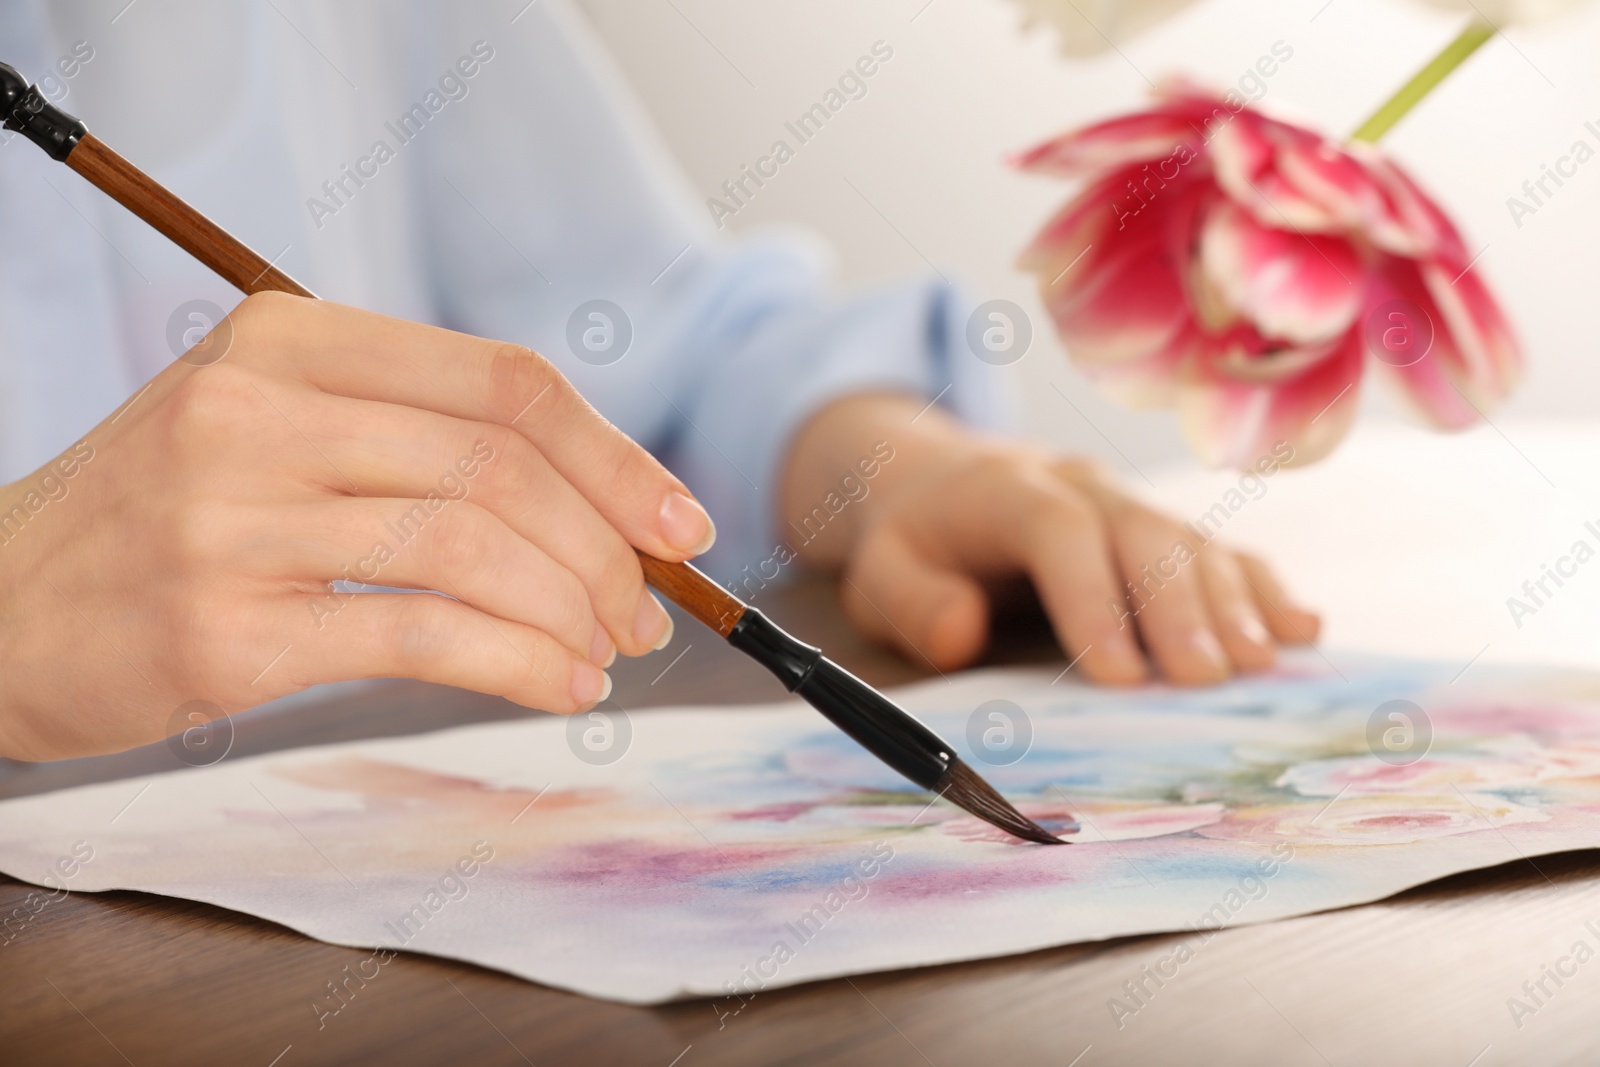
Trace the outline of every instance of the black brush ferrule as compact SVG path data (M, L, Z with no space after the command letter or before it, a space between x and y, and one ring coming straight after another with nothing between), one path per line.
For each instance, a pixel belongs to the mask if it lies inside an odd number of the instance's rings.
M822 656L819 650L795 639L754 609L747 609L726 640L772 671L789 691L796 693L880 760L923 789L934 789L955 759L952 749L930 729L848 671Z
M774 624L756 609L747 607L726 638L729 644L749 655L775 674L789 692L796 692L823 659L820 649L802 643Z
M0 114L4 115L3 128L20 133L32 141L58 162L64 162L87 131L86 125L49 102L38 89L14 68L0 63Z

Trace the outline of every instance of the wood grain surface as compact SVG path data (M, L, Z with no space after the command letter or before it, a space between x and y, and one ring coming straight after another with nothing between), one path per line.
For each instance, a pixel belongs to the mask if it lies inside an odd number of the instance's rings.
M402 953L320 1027L311 1001L370 952L322 944L266 922L204 905L134 893L74 894L44 906L0 950L0 1063L11 1064L508 1064L697 1066L711 1064L1056 1064L1437 1064L1451 1066L1600 1062L1600 957L1574 962L1574 943L1600 948L1600 868L1593 851L1526 861L1507 845L1507 865L1445 880L1381 903L1218 933L1170 978L1118 1027L1106 1005L1178 944L1173 936L1133 938L981 962L856 977L761 993L747 1003L698 1000L651 1008L626 1007L560 992L468 965ZM232 757L314 743L411 732L529 713L500 701L419 684L381 683L273 714L240 718ZM618 668L615 698L630 711L661 703L761 700L782 696L770 675L682 617L670 648ZM920 676L913 666L866 648L844 630L827 587L810 584L762 594L759 607L877 685L893 685ZM131 797L150 774L178 768L164 745L116 756L44 766L9 765L0 776L0 795L22 795L89 781L127 779ZM1534 1012L1514 1021L1506 1002L1557 964L1571 976L1550 981ZM33 888L0 878L0 916L21 905ZM1012 639L1008 659L1049 655L1043 642Z

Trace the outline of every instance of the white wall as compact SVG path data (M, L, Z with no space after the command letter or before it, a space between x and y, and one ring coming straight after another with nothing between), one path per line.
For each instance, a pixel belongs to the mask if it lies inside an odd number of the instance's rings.
M922 257L965 279L980 296L1012 298L1028 309L1038 327L1033 349L1009 373L1038 436L1117 461L1101 434L1142 468L1185 452L1168 413L1129 413L1101 399L1066 361L1028 283L1011 265L1016 252L1065 194L1063 186L1008 171L1003 155L1074 125L1140 106L1151 80L1181 70L1218 85L1230 84L1278 39L1295 54L1270 81L1267 102L1296 111L1329 130L1347 132L1454 34L1463 20L1394 0L1213 0L1095 60L1060 59L1047 30L1023 34L1017 8L1002 0L586 0L587 9L703 197L760 154L877 39L896 50L861 100L851 102L729 225L737 229L798 222L822 232L840 252L842 277L852 284L928 268ZM1538 213L1514 227L1505 200L1580 137L1600 147L1584 120L1600 121L1600 74L1594 61L1600 14L1592 7L1548 29L1518 30L1491 42L1389 136L1386 144L1455 215L1474 247L1488 246L1480 262L1516 320L1529 350L1530 378L1503 413L1503 419L1591 418L1600 408L1593 313L1600 281L1600 160L1591 161ZM1390 419L1395 407L1369 388L1367 418ZM1084 414L1074 411L1048 384L1057 385Z

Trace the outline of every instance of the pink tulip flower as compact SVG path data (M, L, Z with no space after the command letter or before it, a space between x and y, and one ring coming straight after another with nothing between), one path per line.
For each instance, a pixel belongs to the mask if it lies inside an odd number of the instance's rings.
M1341 144L1253 109L1235 95L1224 98L1185 84L1164 88L1157 107L1088 127L1040 145L1017 158L1019 168L1085 181L1083 189L1045 227L1022 256L1022 266L1038 276L1044 301L1073 360L1113 396L1136 407L1176 406L1188 441L1208 464L1247 467L1287 443L1297 464L1318 460L1336 446L1354 418L1362 373L1369 366L1392 380L1424 419L1442 430L1470 426L1511 390L1520 372L1521 353L1504 315L1472 266L1473 256L1444 212L1395 164L1366 143Z

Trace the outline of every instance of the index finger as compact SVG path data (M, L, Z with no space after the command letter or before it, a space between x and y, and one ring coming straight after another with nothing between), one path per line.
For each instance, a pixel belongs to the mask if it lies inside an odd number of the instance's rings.
M329 302L265 292L251 297L234 314L236 329L243 333L263 324L282 363L308 383L328 393L428 410L458 418L502 424L519 432L635 547L672 561L704 553L716 536L712 521L685 486L646 451L601 416L550 362L528 348L380 315ZM286 300L304 303L293 315L280 314Z

